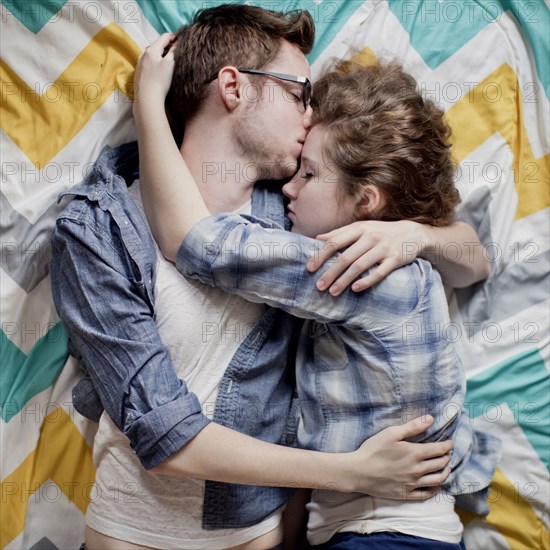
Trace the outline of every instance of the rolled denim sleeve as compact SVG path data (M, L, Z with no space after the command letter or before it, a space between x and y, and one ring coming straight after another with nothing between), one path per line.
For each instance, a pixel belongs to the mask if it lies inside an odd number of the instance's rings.
M128 262L124 249L113 245L106 234L81 220L59 217L53 232L51 269L52 291L56 308L69 333L72 350L76 351L106 411L119 429L129 438L131 446L145 468L149 469L161 463L197 435L210 421L202 414L199 400L177 376L168 353L159 336L152 305L145 292L143 282L129 276L124 267Z
M330 261L325 263L319 272L312 274L306 270L308 259L326 243L280 229L251 216L221 214L202 220L192 228L181 245L176 258L176 266L183 275L238 295L249 301L263 303L280 308L297 317L316 320L320 322L346 325L358 329L369 329L395 322L391 311L408 312L417 305L419 297L414 273L395 273L374 289L361 293L355 293L347 288L338 298L317 289L316 283L324 271L330 267Z

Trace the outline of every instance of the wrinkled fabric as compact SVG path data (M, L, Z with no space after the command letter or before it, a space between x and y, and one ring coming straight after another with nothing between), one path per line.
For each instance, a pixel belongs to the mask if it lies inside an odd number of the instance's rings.
M69 333L71 353L80 361L84 376L73 391L74 407L86 417L97 421L104 409L119 429L126 435L144 467L149 469L161 463L192 439L209 423L197 398L176 375L167 350L160 340L155 322L154 295L156 255L153 241L146 221L127 191L127 187L137 177L137 146L135 142L115 149L106 148L84 183L63 194L75 196L58 218L52 236L52 289L56 308ZM291 322L281 322L282 312L267 307L265 314L243 341L225 372L221 383L213 421L268 442L286 444L295 444L293 360L288 368L291 341L295 331ZM256 524L284 504L291 492L285 489L206 482L203 524L204 529L238 528ZM276 185L257 185L251 201L254 214L285 224L282 197Z

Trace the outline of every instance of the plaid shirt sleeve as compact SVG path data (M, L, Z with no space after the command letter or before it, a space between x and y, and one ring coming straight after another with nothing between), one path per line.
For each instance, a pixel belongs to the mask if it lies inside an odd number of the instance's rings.
M280 308L297 317L348 326L354 329L372 330L401 322L406 314L416 307L421 294L424 278L397 271L369 292L355 293L348 289L337 298L316 288L316 283L324 271L337 259L337 254L323 266L319 272L311 274L306 269L307 260L327 243L276 228L271 224L250 216L223 214L204 219L188 233L177 254L176 266L183 275L240 296L249 301L263 303Z

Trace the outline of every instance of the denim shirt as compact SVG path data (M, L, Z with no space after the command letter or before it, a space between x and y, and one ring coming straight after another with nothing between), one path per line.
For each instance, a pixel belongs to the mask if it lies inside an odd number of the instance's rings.
M381 282L364 292L357 293L347 290L336 298L315 288L319 274L312 275L305 270L308 258L324 243L277 228L274 224L249 216L222 214L204 219L193 227L179 249L176 264L182 274L246 299L280 308L292 315L306 319L301 332L297 354L296 375L298 394L298 442L300 447L324 452L347 452L356 450L363 442L383 429L429 413L434 417L433 426L412 440L426 442L454 439L454 450L450 465L452 472L443 487L451 495L464 495L459 505L482 514L489 513L485 498L500 456L500 440L488 434L474 430L463 408L465 393L465 375L453 344L445 335L450 322L447 303L440 276L427 261L419 259L393 272Z
M119 429L126 435L144 467L149 469L161 463L197 435L210 421L202 412L198 399L176 375L166 347L161 342L155 322L154 289L156 270L156 254L148 224L126 189L137 177L138 157L136 142L115 149L105 148L84 183L61 194L75 196L58 218L52 236L51 281L55 306L68 331L70 351L79 361L85 375L73 390L74 407L85 416L97 422L104 409ZM223 376L213 418L215 422L268 442L291 445L295 443L295 415L293 411L294 379L293 335L297 332L292 322L282 322L283 311L267 307L266 312L239 347ZM285 489L208 482L205 489L203 523L205 529L238 528L256 524L285 503L292 492ZM257 185L252 198L252 210L254 214L281 224L286 223L281 193L267 183Z

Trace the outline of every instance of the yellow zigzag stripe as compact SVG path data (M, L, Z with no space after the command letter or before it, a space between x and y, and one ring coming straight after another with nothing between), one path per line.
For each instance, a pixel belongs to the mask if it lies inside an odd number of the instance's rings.
M95 469L92 462L92 452L85 440L66 412L61 408L57 408L44 419L36 449L27 456L15 471L5 478L1 484L0 535L0 547L4 547L24 530L27 507L30 498L48 498L47 495L34 495L47 480L51 479L60 489L84 514L86 510L95 478Z
M2 105L0 109L1 128L39 169L52 159L87 123L91 117L105 102L117 88L130 98L133 85L133 74L141 49L124 30L114 23L110 23L99 32L94 37L50 87L40 94L31 88L4 61L0 61L0 80L2 84Z
M546 527L528 502L516 489L511 481L497 468L491 484L488 498L490 512L485 521L495 527L506 540L513 550L530 550L536 548L542 550L550 550L550 534ZM473 514L457 509L464 525L468 525L474 519L483 519Z
M452 142L455 159L460 162L497 131L506 140L514 155L514 174L518 198L518 206L515 219L522 218L550 206L549 171L550 154L535 160L525 129L522 106L523 98L517 76L511 67L505 63L497 69L472 90L456 104L447 111L446 118L453 130Z

